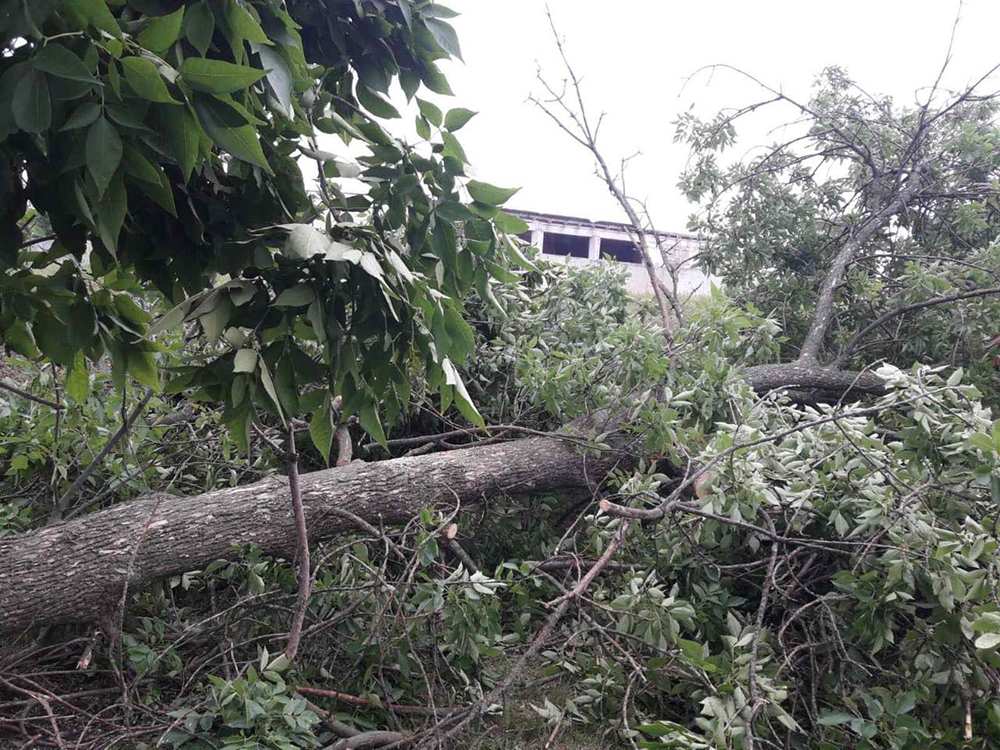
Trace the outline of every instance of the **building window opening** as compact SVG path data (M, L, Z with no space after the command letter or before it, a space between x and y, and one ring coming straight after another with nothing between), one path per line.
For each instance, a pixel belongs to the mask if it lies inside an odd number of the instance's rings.
M543 242L543 252L547 254L588 258L589 241L588 237L545 232Z
M517 235L518 238L528 243L532 243L532 231L528 231L524 232Z
M609 256L621 262L638 264L642 262L641 254L631 241L623 240L615 240L602 238L600 242L600 257Z

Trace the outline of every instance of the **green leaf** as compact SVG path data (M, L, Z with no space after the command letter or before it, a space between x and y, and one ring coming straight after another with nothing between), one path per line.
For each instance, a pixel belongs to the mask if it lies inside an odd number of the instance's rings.
M73 10L86 22L98 29L105 32L118 39L122 39L122 32L116 20L112 14L105 0L63 0L64 4L69 8Z
M416 99L420 113L431 123L438 127L442 126L443 117L441 109L432 103L418 98Z
M38 51L32 59L32 64L37 69L61 78L94 84L98 83L82 60L74 53L66 47L60 44L49 44Z
M443 150L443 155L452 157L464 164L468 164L468 159L461 145L456 137L451 133L444 130L441 134L444 147Z
M820 716L817 723L824 726L834 726L849 723L857 718L851 714L842 712L832 712Z
M185 35L198 52L204 57L209 49L215 29L215 17L206 2L203 1L189 7L186 18L185 29Z
M123 149L121 140L116 129L105 117L101 116L90 126L86 141L86 162L87 168L98 189L99 195L103 194L120 163L122 158Z
M186 59L179 69L182 80L194 90L212 94L220 94L231 93L245 89L257 81L265 75L265 71L220 60L192 57Z
M150 23L139 35L137 40L140 45L155 52L160 52L166 50L177 41L180 35L184 17L185 8L182 4L175 12L165 16L154 17Z
M95 102L85 102L76 108L67 120L60 131L66 131L85 127L93 123L101 113L101 106Z
M120 176L116 176L112 179L103 199L96 206L98 232L104 245L113 255L117 255L117 243L127 210L127 194Z
M418 115L415 119L415 128L419 137L425 140L429 140L431 136L430 126L428 120L424 117Z
M284 413L293 416L299 412L298 391L295 374L294 366L290 357L286 353L278 361L275 376L275 385Z
M986 650L996 649L1000 644L1000 633L984 633L977 638L975 642L975 646L977 649Z
M465 206L455 201L444 201L439 203L435 210L436 215L447 221L466 221L474 219L475 215Z
M498 206L503 204L519 191L519 188L511 189L500 188L486 183L475 180L470 180L466 186L474 200L493 206Z
M522 234L529 231L529 225L521 219L508 213L500 212L493 218L493 222L498 230L507 234L516 235Z
M159 71L151 61L142 57L133 56L121 59L126 81L136 94L143 98L153 102L172 104L180 104L170 94Z
M25 74L15 88L11 105L15 123L21 130L31 133L37 133L48 129L51 122L51 104L47 79L44 73L38 70L31 70Z
M309 304L316 299L316 293L311 285L304 283L299 283L281 292L272 304L276 308L296 307L301 307Z
M361 408L359 412L359 420L362 427L365 431L383 447L387 447L387 440L377 413L373 404L367 401Z
M462 60L461 50L459 40L456 31L451 25L444 21L436 18L425 18L424 22L434 39L441 48L450 55Z
M198 158L199 146L202 135L202 130L198 123L185 107L161 107L154 110L154 120L163 139L167 152L178 164L182 172L184 184L188 182Z
M462 127L473 117L478 113L471 110L463 108L455 108L449 110L445 118L444 125L446 129L453 132L458 130Z
M314 445L328 466L334 432L334 428L330 406L329 394L326 394L322 406L314 414L309 423L309 434Z
M292 97L294 78L287 64L280 54L271 47L261 46L257 50L263 67L266 71L266 78L267 82L281 106L283 112L287 117L291 117L293 113L292 104Z
M441 366L445 376L446 383L454 388L455 396L455 403L461 414L474 424L481 427L485 427L485 422L479 413L466 389L461 377L448 357L442 359Z
M267 367L262 362L259 370L261 378L261 382L266 392L274 404L280 418L284 423L284 415L280 401L272 379Z
M128 350L128 372L140 383L156 391L160 390L158 371L153 353L133 347Z
M452 95L453 93L446 78L436 66L432 63L427 63L421 72L421 80L428 89L435 93L446 95Z
M243 54L242 41L267 45L272 43L259 24L241 4L232 0L226 3L225 17L228 25L233 34L232 42L234 47L234 52L239 59Z
M83 352L77 352L74 357L73 364L67 372L65 386L67 394L78 404L83 402L90 393L89 379L89 375L86 364L86 360Z
M26 62L11 64L0 77L0 141L4 140L11 134L20 130L14 119L11 105L14 92L23 75L31 69L30 65Z
M155 184L160 184L163 175L151 162L136 149L126 144L123 151L123 165L127 174L136 179Z
M377 117L388 119L398 118L400 116L398 111L384 98L364 85L359 83L356 88L357 99L362 106Z
M202 126L216 144L234 157L263 168L269 175L273 173L265 158L254 127L248 124L238 125L234 123L232 110L223 103L210 97L198 97L195 101L195 108Z
M323 255L326 260L350 262L355 264L359 263L362 257L361 251L345 243L333 240L325 233L310 224L281 225L290 231L288 239L282 249L283 255L290 258L302 260L310 258L316 255Z

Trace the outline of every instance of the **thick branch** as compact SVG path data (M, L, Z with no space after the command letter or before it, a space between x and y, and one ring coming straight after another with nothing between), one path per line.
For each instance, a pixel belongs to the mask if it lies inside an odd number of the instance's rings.
M136 500L68 522L0 540L0 631L14 631L33 626L78 621L96 621L116 604L125 583L132 592L157 579L202 568L214 560L234 557L234 549L254 545L266 552L293 558L297 537L285 481L273 478L255 484L218 490L195 497ZM529 493L584 487L607 470L619 456L609 451L600 458L586 457L569 442L555 438L530 438L491 446L374 463L354 462L349 466L301 476L301 495L312 542L355 529L354 522L337 511L346 511L375 525L407 522L427 506L475 503L484 497L506 492ZM149 531L137 549L136 545L148 523Z
M834 315L836 294L843 281L849 266L861 248L881 229L888 224L892 217L912 199L916 192L919 178L916 174L896 196L866 220L851 235L837 254L821 285L810 329L803 342L800 352L800 362L818 362L829 327Z
M934 297L923 301L902 306L881 315L854 336L846 346L837 359L837 364L846 363L857 347L870 333L892 319L912 312L947 303L997 294L1000 294L1000 287L991 287L951 295Z
M873 373L842 370L800 362L789 364L763 365L749 368L747 372L747 380L757 393L763 393L780 389L802 391L823 391L841 394L869 394L880 395L885 392L884 381Z

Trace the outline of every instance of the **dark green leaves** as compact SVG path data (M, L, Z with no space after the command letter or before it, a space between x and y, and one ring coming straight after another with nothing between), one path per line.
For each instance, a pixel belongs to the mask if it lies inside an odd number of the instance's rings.
M38 52L32 59L32 63L37 69L65 79L97 84L97 81L80 58L70 50L60 44L49 44Z
M101 108L99 104L95 102L85 102L75 109L61 129L63 131L81 128L89 125L95 121L101 112Z
M121 139L116 129L105 117L101 115L90 127L86 141L86 162L87 168L100 194L103 194L121 161L123 149Z
M23 76L14 91L11 105L15 122L20 129L30 133L40 132L48 129L51 121L51 106L48 83L45 74L38 70L31 70Z
M309 423L309 432L313 443L328 465L333 436L335 429L333 423L333 416L331 412L329 395L327 394L324 399L322 406L315 412Z
M180 35L185 9L183 5L174 12L168 15L153 18L145 29L138 36L137 42L147 49L159 52L167 49L176 42Z
M122 37L121 29L111 12L105 0L62 0L66 6L76 12L84 22L119 39Z
M475 180L470 180L466 186L470 194L475 201L486 204L490 206L498 206L503 204L519 191L519 188L511 189L500 188L486 183Z
M184 82L194 90L214 94L224 94L239 91L254 83L264 76L265 71L219 60L213 60L202 58L187 58L181 66L180 73Z
M154 64L149 59L134 56L125 58L121 62L125 72L125 77L128 84L138 96L153 102L174 104L178 103L169 93L162 77Z
M185 34L187 38L203 57L207 54L215 29L215 19L213 13L204 0L189 7L186 18L185 29Z
M254 127L242 120L237 112L224 103L211 97L196 97L195 108L202 126L215 143L221 148L237 158L260 167L269 173L271 169L265 158Z
M398 111L386 100L378 94L360 83L357 87L357 97L362 106L370 112L378 117L390 119L399 117Z
M182 107L160 107L154 113L154 118L169 154L178 164L182 172L183 182L187 183L197 161L202 130L198 123L187 109Z

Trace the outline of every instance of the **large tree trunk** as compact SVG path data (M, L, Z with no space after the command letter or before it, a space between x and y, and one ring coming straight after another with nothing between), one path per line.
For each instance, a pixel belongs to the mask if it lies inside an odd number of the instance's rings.
M287 485L276 477L255 484L219 490L188 499L164 495L125 503L73 521L0 540L0 631L9 632L35 626L80 621L99 622L113 613L126 590L132 591L157 579L200 568L217 559L233 557L233 548L254 545L270 553L292 557L297 542ZM301 487L312 542L352 529L352 522L335 511L346 510L372 523L401 523L412 519L423 507L475 503L485 496L501 493L530 493L581 487L600 479L617 456L606 452L600 459L585 456L568 441L537 437L458 451L370 463L356 462L346 467L303 475Z

